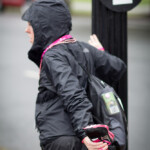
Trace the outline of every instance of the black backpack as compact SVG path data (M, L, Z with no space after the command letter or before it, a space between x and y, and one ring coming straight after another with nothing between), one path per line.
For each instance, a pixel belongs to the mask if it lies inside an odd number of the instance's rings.
M109 130L113 133L114 133L115 137L113 143L117 148L119 150L124 150L126 149L127 139L127 123L125 114L123 108L122 103L119 97L116 93L114 89L110 86L95 76L90 74L89 73L88 80L88 92L87 90L88 97L91 102L93 105L93 116L95 123L101 123L109 126Z
M93 112L92 110L94 122L96 124L104 124L110 127L109 128L109 129L115 136L113 143L115 146L117 150L125 150L127 145L127 122L123 107L121 100L115 91L114 88L109 85L95 76L96 75L93 75L88 72L88 68L86 68L81 64L78 62L77 62L81 68L85 71L88 76L87 94L89 99L93 105ZM75 60L76 62L77 58L72 54L74 53L71 53ZM82 49L82 45L79 44ZM87 61L86 55L85 57L86 61Z

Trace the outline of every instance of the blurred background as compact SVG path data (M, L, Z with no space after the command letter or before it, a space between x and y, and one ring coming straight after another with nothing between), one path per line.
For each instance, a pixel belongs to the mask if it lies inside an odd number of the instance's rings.
M21 20L22 13L28 8L31 3L31 0L0 0L0 77L0 150L40 150L38 135L38 133L35 128L34 118L35 102L38 89L38 74L39 70L27 57L27 53L31 46L28 36L24 33L27 23ZM150 95L149 97L150 89L150 17L150 0L143 0L136 8L128 12L128 97L129 97L128 101L129 135L129 150L140 150L149 149L150 131L149 127L150 125ZM91 33L91 11L92 7L91 0L66 0L71 10L73 26L72 34L76 39L87 42Z

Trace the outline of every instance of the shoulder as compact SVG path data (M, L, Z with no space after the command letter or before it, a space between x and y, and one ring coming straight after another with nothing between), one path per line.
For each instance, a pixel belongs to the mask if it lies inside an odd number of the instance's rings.
M83 50L84 51L86 51L84 52L89 51L89 53L92 53L90 54L95 55L100 52L101 53L103 52L101 51L89 44L84 42L80 42L81 46L82 44Z
M99 57L103 56L105 52L101 51L89 44L84 42L80 42L83 48L83 52L87 54L88 55L89 53L90 56L88 57L92 57L93 61L94 60L98 57Z
M84 47L89 49L93 49L98 50L96 48L89 44L85 42L81 42L79 41L80 44Z
M68 57L69 57L67 51L66 51L64 46L62 45L57 45L53 47L47 51L43 57L43 62L47 62L51 63L49 62L54 63L59 61L62 62L66 62Z
M65 48L61 45L57 45L55 46L50 49L45 53L44 58L50 57L54 57L55 55L55 57L65 55L66 53L65 52Z

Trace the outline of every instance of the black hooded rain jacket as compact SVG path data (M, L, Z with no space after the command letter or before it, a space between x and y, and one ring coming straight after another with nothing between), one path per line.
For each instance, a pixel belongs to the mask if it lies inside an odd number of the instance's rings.
M39 91L36 102L36 114L35 112L36 125L39 131L41 144L42 145L46 144L49 141L51 141L60 136L65 135L76 135L82 140L86 135L83 128L90 124L93 124L92 114L91 116L92 105L87 97L86 89L87 83L87 75L79 65L77 62L82 63L82 65L88 67L89 71L93 74L102 79L106 82L111 84L113 82L119 80L125 71L125 65L120 59L105 52L100 51L96 49L88 44L81 42L74 42L76 43L61 44L53 47L47 51L43 58L42 65L39 82ZM46 47L57 39L64 35L68 34L71 29L71 17L68 9L65 4L62 0L36 0L24 14L21 19L28 21L32 25L34 32L34 42L28 54L29 58L39 66L42 53ZM78 59L76 60L74 59L74 55ZM88 58L86 62L85 56Z

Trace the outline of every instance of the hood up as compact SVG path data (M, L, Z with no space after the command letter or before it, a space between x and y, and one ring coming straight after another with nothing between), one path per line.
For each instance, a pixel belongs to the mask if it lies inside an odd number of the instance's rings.
M69 34L70 31L72 26L71 21L71 16L66 4L63 0L37 0L32 3L32 4L23 15L22 18L24 20L30 22L31 26L32 25L34 32L34 42L31 48L28 53L28 55L29 59L36 63L39 66L42 53L47 46L59 38L64 35Z

